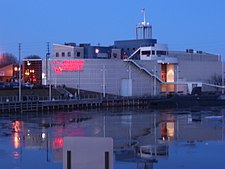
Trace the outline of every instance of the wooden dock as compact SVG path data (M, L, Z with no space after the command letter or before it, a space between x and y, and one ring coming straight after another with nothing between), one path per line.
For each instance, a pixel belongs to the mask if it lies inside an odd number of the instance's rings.
M83 99L77 100L79 99L61 100L56 100L52 101L44 100L29 100L18 102L20 101L11 101L1 102L0 107L0 112L6 113L9 112L25 112L46 111L53 110L51 111L58 110L73 110L80 109L93 108L112 107L121 106L119 107L134 106L145 106L149 103L148 102L149 99L143 98L113 98L109 99Z

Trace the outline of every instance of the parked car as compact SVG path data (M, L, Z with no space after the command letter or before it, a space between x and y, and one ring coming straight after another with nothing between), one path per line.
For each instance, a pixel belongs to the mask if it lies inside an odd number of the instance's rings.
M23 86L27 88L33 88L34 85L32 83L26 82L28 83L23 83Z
M5 83L4 82L0 82L0 88L5 88Z

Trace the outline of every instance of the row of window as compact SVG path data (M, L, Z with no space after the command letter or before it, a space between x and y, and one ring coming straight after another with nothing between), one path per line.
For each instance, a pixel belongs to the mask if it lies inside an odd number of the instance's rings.
M141 55L148 55L146 56L155 55L167 55L168 52L166 51L141 51Z
M56 57L60 57L60 53L61 55L61 57L71 57L71 52L63 52L59 53L61 52L56 52L55 55ZM81 55L81 53L80 52L76 52L76 57L80 57Z
M124 51L126 49L123 48L120 50ZM131 50L129 49L131 48L127 48L127 51ZM133 51L137 50L135 49L137 48L133 48Z

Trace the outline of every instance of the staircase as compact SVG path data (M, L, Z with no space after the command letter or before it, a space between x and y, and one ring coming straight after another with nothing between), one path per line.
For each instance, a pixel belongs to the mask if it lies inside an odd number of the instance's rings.
M62 97L69 98L74 95L68 91L63 87L57 87L54 89L58 91L56 92L59 92Z
M152 72L151 72L144 67L143 67L137 63L132 59L128 59L131 58L133 54L127 59L124 59L125 62L129 62L135 65L136 67L145 72L150 76L157 79L160 83L166 83L160 79L157 75Z

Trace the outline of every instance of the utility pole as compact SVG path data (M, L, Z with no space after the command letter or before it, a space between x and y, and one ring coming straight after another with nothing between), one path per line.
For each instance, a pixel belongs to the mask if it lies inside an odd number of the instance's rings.
M156 65L154 65L154 77L153 82L154 80L153 85L153 90L154 88L153 93L153 95L156 96L156 89L157 91L156 82L156 76L157 72L156 69Z
M222 70L221 74L222 72L221 76L223 77L221 77L222 81L221 86L222 84L222 91L221 89L223 95L224 93L224 67L223 63L224 65L223 58L221 56L221 62L222 66L221 64Z
M52 96L51 91L51 76L50 72L51 72L51 66L48 66L48 64L49 64L48 61L49 63L50 53L50 49L49 44L51 43L47 42L47 46L46 61L46 86L48 83L49 87L49 99L51 102L51 96L52 98L51 94ZM49 77L48 74L48 68L49 67L50 70L49 71Z
M21 65L21 43L19 43L19 102L21 102L21 70L22 72Z
M47 86L48 76L48 61L50 53L49 44L49 42L47 42L47 47L46 60L46 84Z
M103 66L102 72L103 70L103 86L102 84L103 90L103 98L107 97L106 96L106 85L105 72L106 74L105 70L106 72L105 63Z

